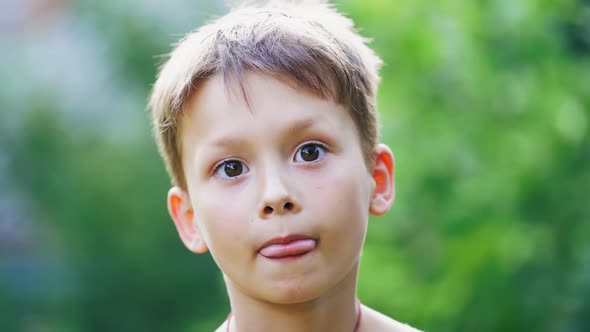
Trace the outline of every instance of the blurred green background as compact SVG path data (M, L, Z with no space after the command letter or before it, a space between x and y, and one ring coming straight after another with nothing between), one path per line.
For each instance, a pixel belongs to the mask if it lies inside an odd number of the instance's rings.
M361 301L397 319L428 331L590 331L590 0L446 0L438 1L340 0L336 7L351 16L384 60L378 106L381 113L384 140L396 154L397 200L390 214L371 221L362 264L359 291ZM184 248L166 212L165 195L170 183L152 140L145 104L161 58L175 41L213 15L223 14L227 9L223 1L11 0L0 4L0 331L212 331L227 315L229 307L221 277L209 255L194 255Z

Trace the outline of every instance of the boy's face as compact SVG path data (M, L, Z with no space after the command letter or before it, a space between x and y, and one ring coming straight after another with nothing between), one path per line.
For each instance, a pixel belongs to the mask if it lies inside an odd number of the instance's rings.
M357 129L350 115L344 107L264 76L248 73L245 84L251 108L240 98L228 96L221 77L214 76L202 84L191 100L182 119L181 134L183 165L187 181L188 194L176 187L170 190L168 200L169 209L184 243L194 252L204 252L208 249L224 274L228 287L248 296L276 303L294 303L316 298L348 277L355 279L367 225L369 211L378 214L386 213L393 200L393 158L389 149L381 144L374 150L375 164L368 168L364 160Z

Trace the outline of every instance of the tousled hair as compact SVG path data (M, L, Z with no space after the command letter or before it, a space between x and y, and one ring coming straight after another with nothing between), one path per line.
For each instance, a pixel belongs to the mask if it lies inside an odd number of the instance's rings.
M246 4L233 8L228 14L209 23L190 33L178 42L168 59L161 67L149 101L156 142L174 184L186 190L186 180L182 165L181 144L179 137L179 126L184 108L197 87L213 75L222 75L227 91L231 92L233 86L248 101L243 84L246 72L256 72L309 91L323 98L330 98L347 107L358 130L365 159L369 160L371 150L378 142L378 117L376 111L376 91L379 80L378 71L382 60L365 44L369 41L357 33L351 20L340 14L330 5L318 0L297 1L277 0L261 5Z

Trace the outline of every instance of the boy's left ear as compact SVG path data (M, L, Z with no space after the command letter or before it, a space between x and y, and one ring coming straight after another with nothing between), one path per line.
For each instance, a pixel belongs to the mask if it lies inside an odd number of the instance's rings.
M370 205L369 212L374 215L379 216L385 214L390 208L393 203L395 196L395 189L394 170L395 166L394 157L392 152L386 144L379 144L373 149L374 165L372 176L375 185L373 189Z

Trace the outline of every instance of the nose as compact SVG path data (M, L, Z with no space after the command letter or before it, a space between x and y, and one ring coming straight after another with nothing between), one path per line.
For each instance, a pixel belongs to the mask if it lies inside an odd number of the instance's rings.
M293 194L293 188L290 188L291 184L288 175L282 175L277 172L266 172L263 179L261 181L261 195L259 211L259 215L262 219L270 217L274 215L282 215L290 213L296 213L301 209L300 205L296 200Z

